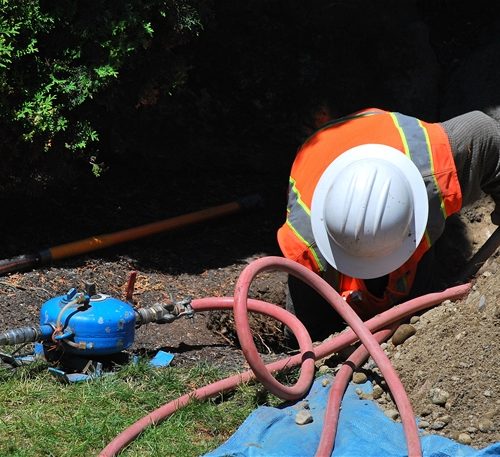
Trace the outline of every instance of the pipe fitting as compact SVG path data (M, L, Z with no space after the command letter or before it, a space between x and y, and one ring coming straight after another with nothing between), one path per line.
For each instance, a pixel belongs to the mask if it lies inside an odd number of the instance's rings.
M13 345L41 341L51 336L54 329L50 324L44 324L46 325L25 327L8 330L0 333L0 346L5 345Z
M165 314L170 314L164 307L162 304L156 304L152 306L147 308L140 308L135 310L136 316L136 328L149 323L154 322L158 322L163 319Z
M178 302L160 303L154 304L153 306L146 308L140 308L135 310L136 316L136 328L149 323L156 323L161 324L170 323L183 316L190 318L194 316L194 311L191 305L191 299L185 299Z

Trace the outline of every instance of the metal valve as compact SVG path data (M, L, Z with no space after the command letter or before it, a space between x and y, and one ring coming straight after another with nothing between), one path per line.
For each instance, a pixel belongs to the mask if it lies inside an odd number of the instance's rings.
M181 317L194 318L194 311L191 305L191 298L187 298L177 302L159 303L147 308L140 308L135 310L136 314L136 327L153 322L161 324L173 322Z

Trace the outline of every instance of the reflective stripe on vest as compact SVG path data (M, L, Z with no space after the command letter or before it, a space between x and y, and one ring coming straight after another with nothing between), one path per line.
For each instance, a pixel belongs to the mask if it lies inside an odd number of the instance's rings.
M390 113L393 120L400 133L406 155L413 161L418 168L423 178L429 199L429 213L425 236L430 247L439 237L442 233L447 216L445 206L441 191L437 183L435 173L430 142L428 134L425 128L418 119L398 113Z
M300 197L300 193L296 187L294 179L290 177L289 183L288 202L288 207L287 209L288 215L286 223L294 233L306 247L309 250L315 261L319 270L323 272L326 268L327 263L316 247L310 221L310 210Z

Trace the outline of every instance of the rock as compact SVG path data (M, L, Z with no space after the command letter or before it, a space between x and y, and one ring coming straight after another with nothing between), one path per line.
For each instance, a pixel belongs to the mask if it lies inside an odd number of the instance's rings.
M479 300L478 306L478 310L482 312L485 309L486 305L486 299L484 295L481 295L480 299Z
M437 420L439 416L440 418L441 412L442 411L436 410L432 412L431 416L432 420Z
M299 411L298 412L295 417L295 423L299 425L303 425L308 424L313 422L313 417L310 411L308 410L303 409Z
M497 409L493 409L484 414L484 418L485 418L493 420L493 418L497 416L498 412L498 410Z
M468 445L471 444L472 440L471 436L469 434L465 433L460 433L458 436L457 441L462 444Z
M439 430L443 429L446 425L447 424L441 421L436 421L429 427L433 430Z
M483 393L484 396L487 397L491 397L492 395L492 394L491 390L485 390Z
M420 428L424 429L429 427L430 423L427 421L420 421L418 425L419 425Z
M494 424L490 419L486 418L481 418L478 422L478 427L481 432L489 432L493 430L494 430Z
M352 379L355 384L362 384L366 382L367 381L367 377L365 373L361 372L354 372L352 376Z
M415 327L409 324L402 324L402 325L398 327L398 328L393 335L391 340L394 346L397 346L404 343L408 338L416 333L416 331Z
M410 324L415 324L419 322L420 321L420 317L418 316L412 316L410 320Z
M474 291L467 296L466 300L466 304L468 304L468 305L473 303L480 299L481 294L479 292L475 291ZM475 290L474 287L473 290Z
M323 379L322 382L322 386L325 387L329 385L330 383L331 382L327 379Z
M384 410L384 414L388 417L393 420L395 420L399 418L399 413L397 410L393 409L389 409L385 411Z
M380 386L376 384L373 386L373 390L372 393L373 399L379 399L382 395L384 392L384 391L381 386Z
M330 369L327 365L323 365L319 367L318 372L320 374L324 374L329 372L330 370Z
M304 409L309 410L310 408L309 402L307 400L303 400L296 405L297 409Z
M450 423L451 421L451 417L449 415L445 415L437 418L438 423L439 422L442 422L446 424L446 425Z
M438 388L431 388L429 392L429 397L432 403L438 405L445 405L449 397L449 393L442 389Z
M376 367L375 363L371 357L370 357L366 363L364 364L362 368L365 370L371 370Z
M430 407L426 407L421 411L420 415L423 417L430 415L432 412L432 411Z

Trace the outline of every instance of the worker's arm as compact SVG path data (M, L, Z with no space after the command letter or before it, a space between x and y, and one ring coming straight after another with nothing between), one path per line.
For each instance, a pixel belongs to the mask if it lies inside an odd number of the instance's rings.
M491 196L495 202L496 208L492 215L492 222L500 226L500 123L484 113L479 111L473 111L456 117L442 123L449 138L457 170L458 177L462 191L463 207L468 205L481 198L481 191Z

